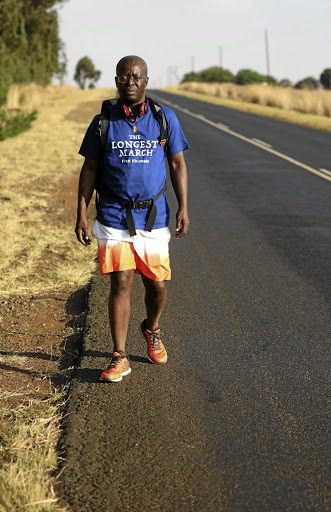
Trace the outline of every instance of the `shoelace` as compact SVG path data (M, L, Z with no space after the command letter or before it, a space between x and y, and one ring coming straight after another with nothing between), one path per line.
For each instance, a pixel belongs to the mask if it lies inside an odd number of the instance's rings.
M153 333L149 334L151 344L152 344L154 350L160 350L162 349L161 345L161 341L160 332L151 332Z
M107 368L107 370L112 368L116 369L120 363L122 358L122 356L115 356L117 357L113 357L110 363Z

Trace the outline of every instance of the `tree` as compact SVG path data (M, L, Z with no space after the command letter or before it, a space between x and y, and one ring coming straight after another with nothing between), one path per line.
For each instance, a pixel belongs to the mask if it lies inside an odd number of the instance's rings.
M198 74L194 72L190 72L185 74L181 82L182 83L186 82L199 81L199 74Z
M181 83L188 82L196 81L201 82L216 82L220 83L225 82L234 82L235 78L231 71L224 69L221 67L214 66L214 67L207 68L197 73L196 72L192 72L185 74L181 82Z
M62 86L64 82L64 78L67 73L67 66L68 62L66 54L64 50L64 47L61 43L61 51L59 59L58 72L57 71L56 76L61 84Z
M94 85L99 79L101 75L101 71L95 69L95 67L91 59L87 55L78 61L75 72L74 79L78 84L81 89L85 89L88 81Z
M275 86L277 85L277 79L274 77L270 75L266 75L265 78L265 80L268 85Z
M314 90L319 88L319 82L313 77L310 76L306 78L301 80L295 84L295 88L298 89Z
M324 70L320 76L320 81L322 85L325 89L330 90L331 88L331 69L329 68L328 68Z
M278 83L277 85L281 87L291 87L293 86L291 81L290 80L285 78L286 79L281 79Z
M267 81L266 77L253 70L249 69L243 69L239 71L238 72L236 76L236 83L240 85L246 85L252 83L262 83L267 82Z
M228 70L224 69L221 67L214 66L201 71L199 74L199 78L203 81L208 82L220 82L218 83L227 82L234 82L235 79L233 74Z
M52 76L59 71L59 52L61 48L61 42L59 37L58 16L55 6L65 0L0 0L0 66L1 70L0 85L0 104L5 103L9 88L12 83L36 82L42 85L48 84L51 80Z

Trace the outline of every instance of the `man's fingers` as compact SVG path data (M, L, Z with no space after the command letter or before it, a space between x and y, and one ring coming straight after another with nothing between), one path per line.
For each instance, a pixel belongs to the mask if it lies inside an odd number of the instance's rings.
M77 227L75 231L78 240L82 245L87 246L91 244L91 241L88 235L88 231L83 228Z
M175 232L175 238L180 238L181 236L181 227L182 221L180 216L177 216Z
M188 230L189 222L184 218L178 217L177 219L175 233L175 238L178 239L179 239L186 235Z
M76 231L76 235L78 240L81 244L85 246L86 244L85 240L84 239L84 235L83 230L79 229L77 230Z

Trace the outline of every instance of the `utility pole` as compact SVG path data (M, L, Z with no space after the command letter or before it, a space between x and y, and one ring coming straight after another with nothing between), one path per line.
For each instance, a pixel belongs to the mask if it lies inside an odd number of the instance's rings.
M167 70L168 78L168 84L171 85L177 85L175 84L179 81L178 74L178 66L174 65L170 65Z
M223 47L219 46L219 67L223 68L223 55L222 48Z
M178 73L178 66L173 66L173 72L175 81L175 85L177 85L178 80L179 82Z
M195 59L193 55L191 58L191 72L194 73L195 69Z
M270 76L270 65L269 50L268 33L267 29L265 29L265 45L266 57L266 61L267 77Z
M167 85L172 85L172 66L169 66L167 69Z

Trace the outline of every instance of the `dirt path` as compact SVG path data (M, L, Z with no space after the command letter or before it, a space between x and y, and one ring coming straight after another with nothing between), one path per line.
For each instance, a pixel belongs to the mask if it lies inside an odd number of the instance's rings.
M87 286L76 291L69 286L59 292L49 292L36 296L32 295L21 297L16 295L1 300L1 319L0 330L1 338L0 361L0 407L11 408L25 400L36 398L42 398L48 395L52 385L64 384L68 379L79 349L87 297ZM72 222L72 214L76 206L77 176L62 185L58 193L64 206L63 211L62 222L67 223ZM49 254L47 258L47 265L54 264L55 255ZM56 201L48 207L54 208Z
M0 297L0 335L1 339L0 360L0 408L9 409L34 398L42 399L48 396L52 388L68 383L79 350L88 294L88 285L78 288L69 283L58 289L48 289L44 292L19 295L15 293ZM72 170L71 175L59 180L56 186L56 192L47 197L47 207L43 209L43 214L48 220L50 230L53 227L74 230L78 180L80 167L78 166ZM87 124L100 105L100 100L95 101L86 101L75 106L69 111L65 118L74 122ZM55 251L51 246L38 256L38 277L45 275L55 266L59 267L66 264L65 257ZM45 186L42 177L37 179L31 178L34 189ZM79 142L77 137L76 145L78 150ZM84 136L82 130L79 137ZM0 201L7 199L0 197ZM24 255L23 248L20 253ZM33 274L30 279L34 279Z

